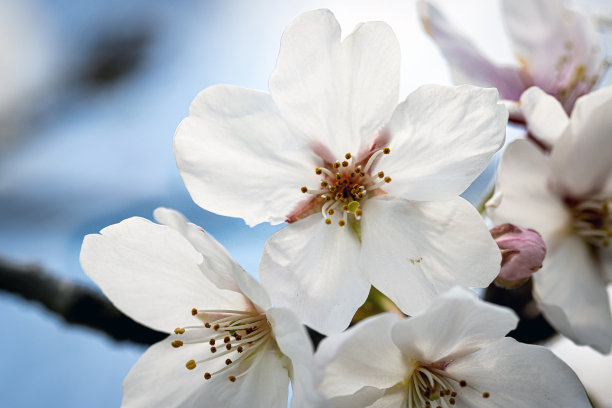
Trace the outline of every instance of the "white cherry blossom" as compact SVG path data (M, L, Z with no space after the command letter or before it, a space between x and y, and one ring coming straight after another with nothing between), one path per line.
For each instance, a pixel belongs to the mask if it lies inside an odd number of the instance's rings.
M507 113L495 90L472 87L422 86L397 105L399 83L400 49L391 28L382 22L363 23L342 41L340 27L330 11L318 10L302 14L289 24L282 37L277 65L270 79L270 94L224 85L213 86L201 92L191 105L189 117L182 121L175 135L175 153L179 169L193 200L203 208L227 216L242 217L247 224L290 222L288 226L268 240L260 265L260 277L277 305L291 307L307 325L323 333L338 332L346 327L373 284L409 315L423 308L436 294L454 285L486 287L494 278L500 262L500 254L477 211L458 195L468 187L504 142Z
M188 222L176 211L160 208L155 211L155 217L162 225L137 217L130 218L85 237L81 253L81 264L86 272L118 308L138 322L159 331L170 333L168 338L150 347L130 371L125 380L122 407L194 407L198 406L233 407L287 407L290 378L293 391L292 406L299 407L327 406L316 390L312 368L312 347L304 328L293 313L287 309L272 307L265 290L231 258L220 244L200 228Z
M326 338L320 344L315 357L324 375L320 388L334 408L362 407L379 408L420 408L537 407L546 408L569 407L578 408L591 406L583 387L573 371L545 347L522 344L503 336L517 325L518 319L511 310L479 301L474 294L464 289L455 288L440 297L422 313L412 318L403 319L393 314L381 314L362 321L341 334Z
M493 86L499 89L502 98L517 101L523 91L532 86L537 86L558 99L566 111L570 112L577 98L591 91L598 82L608 65L603 53L594 21L582 11L568 8L562 0L502 0L502 18L517 61L517 65L501 65L485 57L478 48L452 25L430 0L419 0L419 10L424 28L436 43L449 63L454 82L459 84L466 83L482 86Z
M518 140L509 145L503 156L495 195L488 205L488 213L496 223L513 222L540 232L548 248L542 269L534 275L534 294L544 315L554 327L577 343L589 345L603 353L609 353L612 346L612 314L609 294L605 288L612 280L612 252L610 245L612 236L612 87L608 87L579 98L569 118L564 114L557 100L536 88L528 89L521 98L521 105L529 127L536 137L553 142L553 148L549 158L528 140Z

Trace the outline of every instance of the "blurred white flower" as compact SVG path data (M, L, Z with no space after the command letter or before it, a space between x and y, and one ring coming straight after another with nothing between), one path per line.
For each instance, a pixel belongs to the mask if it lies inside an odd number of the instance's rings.
M397 107L400 53L395 35L386 24L378 22L363 23L342 42L340 28L332 13L323 9L302 14L287 27L283 35L277 65L270 79L271 94L223 85L214 86L201 92L192 104L189 117L180 124L175 137L175 153L180 173L195 202L205 209L227 216L242 217L249 225L287 221L291 224L268 240L260 265L260 276L276 304L293 308L306 324L323 333L338 332L345 328L373 285L410 315L421 309L439 292L456 285L484 287L491 282L501 257L478 212L459 196L472 182L504 142L507 113L495 90L470 87L422 86Z
M563 0L501 0L503 21L517 60L517 66L500 65L490 60L479 51L472 42L459 32L429 0L419 0L419 10L424 28L436 43L448 61L455 84L467 83L498 88L502 98L517 101L523 91L532 86L537 86L558 99L566 111L570 112L577 98L591 91L598 82L608 65L601 48L600 40L593 19L582 12L565 6Z
M474 294L464 289L455 288L442 296L424 312L412 318L403 319L393 314L381 314L363 321L341 334L323 339L315 356L319 366L325 373L320 389L330 400L333 407L403 407L415 408L438 407L591 407L587 396L579 380L569 367L545 347L522 344L503 336L517 325L518 319L511 310L479 301Z
M81 264L86 272L118 308L140 323L157 330L172 333L170 337L150 347L131 370L124 382L123 406L136 407L162 406L167 407L215 406L222 407L287 407L289 379L293 390L292 407L323 407L324 401L316 390L312 368L312 349L307 333L294 314L287 309L272 307L264 289L234 261L220 245L202 229L188 222L176 211L160 208L155 211L155 218L164 225L155 224L145 219L134 217L103 229L100 234L92 234L85 237L81 253Z
M529 89L521 98L521 106L531 132L540 139L551 142L553 149L549 158L528 140L518 140L509 145L503 156L495 195L488 205L488 212L495 223L509 222L535 229L542 235L547 247L547 254L541 270L534 275L535 295L545 316L554 327L577 343L589 345L603 353L609 353L612 345L612 318L610 301L606 287L612 280L612 172L612 88L608 87L579 98L569 119L564 113L557 100L536 88Z

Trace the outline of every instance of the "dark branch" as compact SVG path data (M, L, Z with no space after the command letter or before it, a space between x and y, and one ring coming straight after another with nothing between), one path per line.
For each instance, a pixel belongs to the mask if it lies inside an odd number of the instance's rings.
M26 299L39 302L50 311L62 317L67 323L81 325L101 331L118 341L128 340L136 343L150 345L166 337L164 333L158 332L139 324L122 313L102 295L92 289L60 279L45 272L37 266L20 266L0 261L0 289L16 294Z

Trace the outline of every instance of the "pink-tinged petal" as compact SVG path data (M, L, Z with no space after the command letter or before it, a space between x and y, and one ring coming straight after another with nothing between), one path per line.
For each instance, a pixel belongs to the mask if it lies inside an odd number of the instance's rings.
M240 293L219 289L205 277L200 268L203 258L194 248L188 240L175 230L166 226L155 224L145 219L134 217L103 229L100 234L91 234L86 236L83 242L80 258L81 264L86 273L99 285L103 292L116 306L135 320L153 329L169 332L175 328L192 322L191 309L217 309L250 310L252 306L248 299Z
M496 196L487 205L487 212L495 224L500 224L508 222L538 231L548 245L557 237L564 235L570 222L570 214L561 199L550 191L547 184L548 164L546 156L531 142L527 140L517 140L508 145L504 153L500 167L496 189Z
M548 321L558 330L578 344L588 345L603 353L609 353L612 346L612 318L610 302L603 275L603 271L586 243L580 238L576 236L568 236L553 247L550 247L542 269L534 275L535 295L540 307Z
M557 99L547 94L537 87L531 87L521 95L520 103L520 107L526 121L529 132L540 141L549 146L553 146L559 139L564 132L568 129L569 119L563 108Z
M433 39L448 62L454 82L458 84L470 84L485 87L494 87L498 89L502 98L517 101L525 88L519 76L517 68L508 66L499 66L483 56L473 43L459 32L431 2L421 0L417 5L424 29Z
M475 293L466 289L455 287L441 296L430 306L420 314L400 322L395 325L392 330L392 338L395 345L408 357L424 363L446 362L458 359L504 337L508 332L515 328L518 322L518 318L510 309L487 303L479 300Z
M362 274L359 264L360 243L354 231L349 226L327 225L319 214L315 214L289 225L269 238L266 243L260 264L260 277L275 306L286 307L294 310L303 323L324 334L329 334L339 332L347 327L356 310L363 304L369 292L370 284Z
M577 101L571 115L571 131L561 139L551 155L551 180L553 188L561 194L576 198L580 198L601 192L612 177L612 87L607 87L584 96Z
M360 264L374 286L391 299L405 314L414 315L434 301L436 296L455 285L479 287L486 287L499 273L501 258L500 251L479 214L471 204L459 197L447 201L431 202L416 202L385 196L368 200L363 210L362 225L362 250Z
M391 388L386 390L383 396L367 407L368 408L400 408L407 407L407 397L406 390L400 387L395 388Z
M458 394L455 398L458 407L488 408L493 407L522 407L555 408L559 407L586 408L591 406L583 387L576 375L568 366L545 347L522 344L510 338L503 338L473 353L455 361L448 366L445 371L458 381L463 380L468 384L463 388L457 384L455 390ZM488 393L487 398L482 397L484 393Z
M317 391L317 374L314 370L314 357L311 342L307 332L294 313L289 309L273 307L267 310L266 315L272 327L276 342L281 352L291 360L290 370L291 374L292 397L291 406L295 408L313 408L326 406L324 397Z
M261 92L225 85L218 85L206 89L197 96L190 108L190 116L183 120L177 129L174 140L174 149L178 167L184 182L194 201L203 208L222 215L240 217L251 226L262 222L281 223L304 197L300 190L301 185L316 186L319 182L313 170L318 164L313 153L306 147L306 143L287 127L270 95Z
M502 7L505 25L522 68L532 79L531 85L536 85L560 100L566 111L570 112L576 98L590 91L597 82L602 66L599 38L591 18L583 13L565 8L563 0L503 0Z
M393 325L402 320L399 316L389 313L374 316L364 320L342 333L325 338L320 344L315 357L319 368L324 374L320 388L324 395L329 398L346 395L353 395L364 387L373 387L381 389L389 388L402 381L409 373L409 363L405 361L400 351L391 340L391 332Z
M349 151L356 155L361 140L373 137L376 130L386 122L397 102L399 85L400 55L399 45L392 31L386 24L377 22L362 24L341 43L340 27L330 10L316 10L304 13L291 22L284 31L276 67L270 78L270 87L272 95L283 115L293 126L311 139L327 145L337 160Z
M434 85L425 85L413 92L396 109L389 124L391 153L380 160L376 170L383 170L393 181L384 189L393 195L413 200L440 200L449 199L462 193L484 169L495 152L500 149L504 142L508 112L503 104L498 103L498 92L494 89L486 89L465 85L457 87Z

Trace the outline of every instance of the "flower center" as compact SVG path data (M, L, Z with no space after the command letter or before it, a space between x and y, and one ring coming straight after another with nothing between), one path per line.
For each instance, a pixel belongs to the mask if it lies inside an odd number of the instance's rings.
M193 370L201 364L204 368L203 378L208 380L215 376L223 373L230 374L227 378L233 383L246 375L264 354L259 352L266 350L272 339L272 330L264 313L228 310L199 310L195 308L190 312L203 321L203 325L188 326L174 329L174 333L178 336L184 335L186 331L190 331L189 339L172 341L171 345L176 348L181 347L186 344L206 344L207 350L202 358L189 360L186 364L186 369Z
M360 206L367 196L373 194L379 188L387 183L391 182L391 178L385 175L383 171L374 174L370 173L372 166L381 155L390 153L390 149L386 147L375 151L365 160L359 161L355 160L351 153L347 153L343 162L337 161L328 166L315 168L315 173L322 176L319 188L312 189L305 186L301 188L301 192L316 195L324 200L321 208L321 212L326 224L332 224L332 218L336 213L338 218L337 225L342 226L347 225L349 215L355 220L360 220L363 212Z
M469 387L473 389L473 387L469 386L466 380L452 378L443 370L447 363L424 364L417 361L418 364L409 378L404 381L402 385L407 389L407 400L406 404L408 408L448 408L456 404L460 397L459 393L462 388ZM482 392L482 398L486 399L491 397L489 392Z
M611 198L593 199L582 201L571 207L573 218L573 227L576 233L591 245L602 248L609 247L612 234L612 196Z

